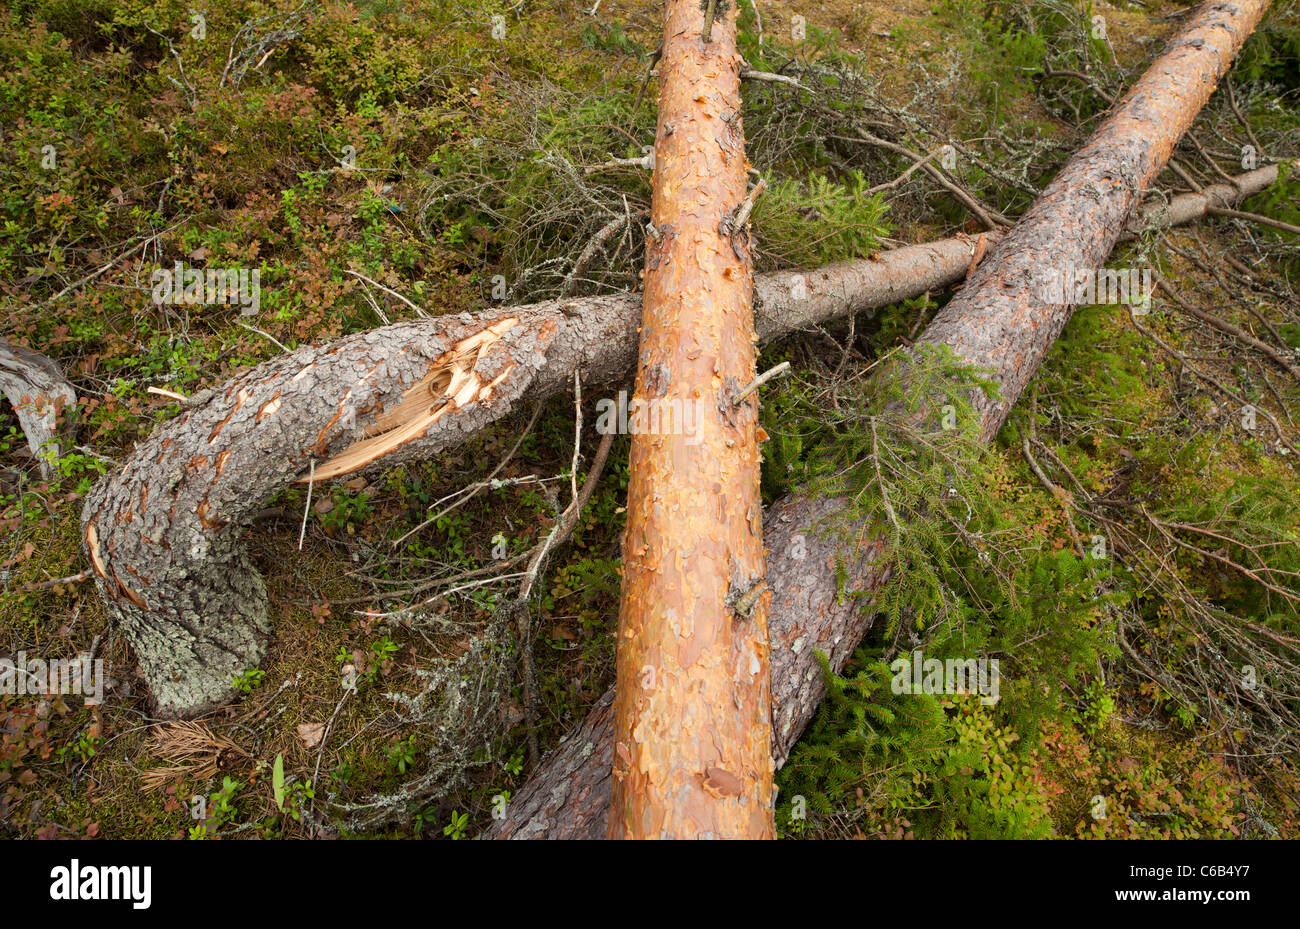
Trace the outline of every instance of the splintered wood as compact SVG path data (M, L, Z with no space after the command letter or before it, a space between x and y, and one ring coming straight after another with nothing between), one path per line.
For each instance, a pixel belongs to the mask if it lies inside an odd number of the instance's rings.
M514 368L514 362L508 362L500 373L489 381L483 381L475 368L486 351L520 321L510 316L458 342L446 353L433 362L428 374L405 391L396 406L379 414L363 439L316 467L311 477L298 479L297 483L306 483L310 480L327 480L354 472L406 443L419 438L443 416L471 403L488 401L495 387L507 378Z

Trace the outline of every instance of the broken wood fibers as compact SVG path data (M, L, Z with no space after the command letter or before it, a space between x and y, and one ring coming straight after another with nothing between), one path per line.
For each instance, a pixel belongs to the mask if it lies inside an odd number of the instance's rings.
M507 378L516 366L508 361L500 373L485 383L474 370L480 357L520 320L510 316L456 343L452 349L432 363L428 374L405 391L395 407L376 416L376 422L366 431L367 437L316 467L309 477L300 478L297 483L335 478L358 470L402 445L419 438L441 417L473 402L484 402L490 399L493 389Z

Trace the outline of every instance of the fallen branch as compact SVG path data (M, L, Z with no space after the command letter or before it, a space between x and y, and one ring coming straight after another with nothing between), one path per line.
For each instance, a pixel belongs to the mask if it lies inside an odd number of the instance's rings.
M1236 219L1280 230L1300 236L1300 227L1269 217L1258 214L1217 207L1210 207L1209 212L1217 216Z
M840 137L847 141L863 142L904 156L912 160L915 167L920 168L978 217L989 230L996 230L1003 226L1011 226L1011 221L999 212L984 207L964 185L952 180L943 172L932 165L930 156L924 156L900 144L883 139L863 130L859 130L859 138Z
M746 66L741 68L740 77L743 80L766 83L777 83L792 87L799 90L809 90L806 86L796 79L790 76L760 71Z

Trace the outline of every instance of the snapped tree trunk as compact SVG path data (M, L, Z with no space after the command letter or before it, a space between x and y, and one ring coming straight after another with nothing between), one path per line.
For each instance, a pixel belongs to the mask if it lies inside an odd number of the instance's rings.
M618 648L610 838L769 838L774 837L766 594L759 585L764 577L757 394L739 397L755 376L751 257L743 212L748 168L742 127L735 5L666 0L665 7L653 189L633 415L647 410L642 428L632 419Z
M53 462L61 455L59 417L65 410L70 411L76 402L76 393L57 364L44 355L0 341L0 390L10 401L26 438L30 451L37 462L42 476L48 479L53 474Z
M1067 320L1073 305L1043 299L1045 284L1039 268L1095 272L1126 228L1138 197L1154 180L1269 4L1209 2L1200 8L1094 134L925 331L921 341L949 347L967 361L990 368L1003 402L976 402L985 441L994 435ZM815 651L824 652L834 670L840 670L872 622L871 601L838 596L842 589L877 593L890 578L891 566L880 561L884 536L871 522L860 526L859 543L847 551L809 530L844 507L840 500L797 495L775 503L766 517L767 575L773 590L770 627L773 703L773 757L779 768L825 693ZM488 838L597 838L605 834L610 812L610 763L616 757L610 693L605 694L575 733L560 743L483 837ZM1197 204L1185 200L1169 218L1189 217ZM1201 210L1227 193L1206 190L1202 195Z

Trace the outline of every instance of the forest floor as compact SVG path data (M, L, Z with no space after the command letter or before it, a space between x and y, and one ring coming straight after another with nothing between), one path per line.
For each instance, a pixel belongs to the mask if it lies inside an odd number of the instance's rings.
M73 448L42 481L9 406L0 400L0 656L102 657L110 680L103 704L0 695L0 835L213 838L331 836L473 837L530 772L514 631L490 638L490 619L518 588L508 576L433 600L419 586L529 551L548 532L567 493L574 440L572 397L558 396L435 460L315 488L287 490L268 503L244 537L270 592L274 636L268 661L240 676L241 701L188 723L155 723L131 651L90 582L46 583L87 569L78 531L81 496L179 405L150 386L190 395L291 348L413 317L554 297L604 218L591 208L634 212L649 207L649 173L631 165L585 174L580 168L638 155L653 140L655 83L638 95L659 31L658 2L453 3L212 1L200 24L181 0L27 0L0 11L2 337L55 358L78 391ZM990 571L955 538L935 538L927 550L943 609L879 620L778 778L783 837L1295 837L1299 788L1300 489L1297 379L1231 331L1207 326L1161 292L1145 317L1120 306L1081 306L983 462L998 568ZM983 227L923 171L880 193L910 162L836 134L857 119L929 153L956 142L951 172L981 202L1016 217L1177 28L1188 3L740 1L743 50L756 70L796 75L807 89L747 82L744 124L751 160L771 185L753 215L758 269L810 266ZM576 532L551 561L536 597L541 749L554 745L611 684L628 441L621 436ZM1218 217L1121 246L1111 266L1158 268L1183 297L1300 365L1300 241L1259 222ZM949 295L933 294L769 346L759 366L791 360L796 374L763 390L765 501L801 485L849 434L824 401L919 329ZM1200 185L1259 163L1300 157L1300 8L1279 1L1234 68L1175 156ZM917 647L938 658L976 653L1002 659L1003 699L929 698L908 704L886 687L888 661ZM259 310L152 301L151 271L179 263L260 271ZM630 225L579 282L582 294L636 288L645 233ZM1300 179L1288 176L1241 209L1300 224ZM584 385L584 450L596 446L594 402L626 385ZM497 477L524 481L449 500L489 474L520 443ZM410 299L399 301L348 273L355 269ZM1156 197L1187 187L1166 171Z

